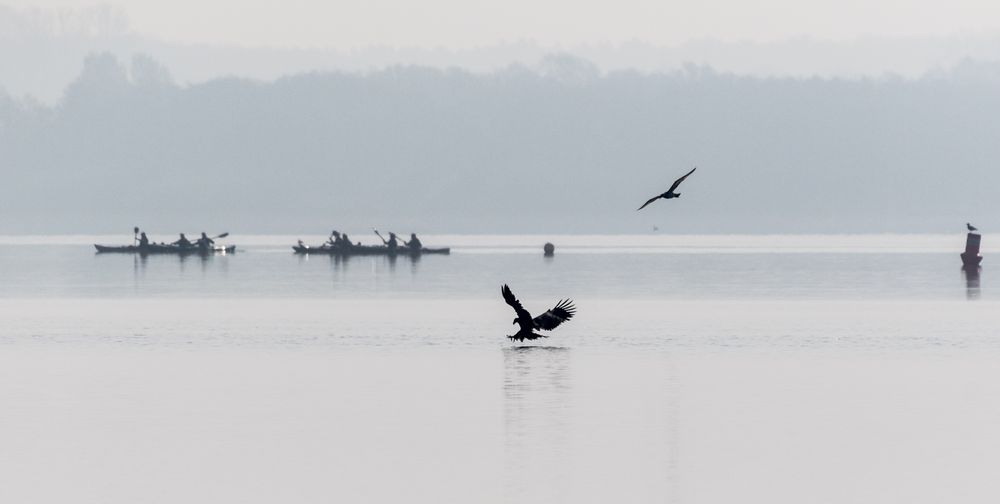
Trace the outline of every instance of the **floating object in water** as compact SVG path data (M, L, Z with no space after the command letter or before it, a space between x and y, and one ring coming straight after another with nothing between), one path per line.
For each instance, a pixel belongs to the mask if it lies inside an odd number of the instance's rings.
M554 245L550 242L546 242L543 248L545 258L546 257L552 257L554 254Z
M235 245L225 246L217 245L204 248L196 245L190 246L183 246L168 244L150 244L146 246L126 245L128 246L109 246L94 244L98 253L125 253L152 254L168 254L187 255L194 254L233 253L236 247Z
M391 256L404 255L417 256L427 254L450 254L450 248L427 248L413 249L404 246L398 247L393 249L387 246L377 245L378 246L361 245L339 246L330 246L325 244L321 246L317 246L297 245L292 247L296 254L319 254L343 256L360 255L386 255Z
M968 269L974 269L978 268L983 258L979 255L980 251L981 235L974 232L969 232L967 235L966 247L964 252L960 256L963 262L963 268Z

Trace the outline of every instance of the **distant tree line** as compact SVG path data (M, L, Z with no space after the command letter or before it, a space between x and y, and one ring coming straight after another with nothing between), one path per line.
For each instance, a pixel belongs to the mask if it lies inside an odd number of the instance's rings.
M144 229L319 232L331 227L363 230L375 225L430 232L644 232L657 225L662 232L880 232L955 231L967 221L1000 223L1000 91L996 79L949 75L912 80L761 79L721 73L693 65L672 73L601 72L585 61L566 56L550 57L538 68L514 66L489 74L402 66L368 73L307 73L264 82L228 77L190 86L174 82L166 68L141 55L126 64L105 53L87 58L80 75L56 105L48 106L0 93L0 232L107 232L142 223ZM684 185L683 197L636 213L634 208L696 164L700 169Z

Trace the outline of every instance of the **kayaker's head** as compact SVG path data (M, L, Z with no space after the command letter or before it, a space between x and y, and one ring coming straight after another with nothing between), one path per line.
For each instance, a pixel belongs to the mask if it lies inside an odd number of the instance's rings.
M415 233L411 233L411 239L415 239L416 237Z
M146 238L146 234L145 232L141 232L140 235L142 238Z
M207 235L204 231L203 233L202 231L201 236L203 239L207 239Z
M183 238L181 239L185 238L185 234L184 233L180 233L180 238Z
M389 232L390 238L396 238L396 237L395 233L390 232L390 234Z

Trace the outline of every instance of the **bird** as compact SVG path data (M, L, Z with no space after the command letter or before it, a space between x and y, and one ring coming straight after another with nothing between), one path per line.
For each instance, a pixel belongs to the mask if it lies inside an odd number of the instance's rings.
M968 231L972 232L978 230L976 227L967 222L966 224Z
M505 302L515 310L517 316L512 323L521 326L516 334L508 337L511 341L517 340L521 342L548 336L533 331L538 330L551 331L574 316L576 308L571 300L560 300L555 307L536 317L532 318L531 314L527 311L515 297L508 285L504 284L501 290Z
M667 192L661 194L650 199L637 209L637 211L642 209L651 203L661 198L666 199L670 199L678 197L682 194L678 193L674 193L675 189L690 175L696 170L696 167L683 176L675 180Z

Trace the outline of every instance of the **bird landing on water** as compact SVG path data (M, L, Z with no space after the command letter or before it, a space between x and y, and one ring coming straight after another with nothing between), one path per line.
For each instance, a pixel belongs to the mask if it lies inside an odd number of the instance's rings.
M517 315L512 324L520 325L518 333L507 337L512 341L516 340L522 342L526 340L532 340L548 336L533 331L540 330L551 331L575 315L575 307L571 300L560 300L555 307L536 317L532 318L530 314L515 297L509 287L505 283L501 290L505 302L513 308Z

